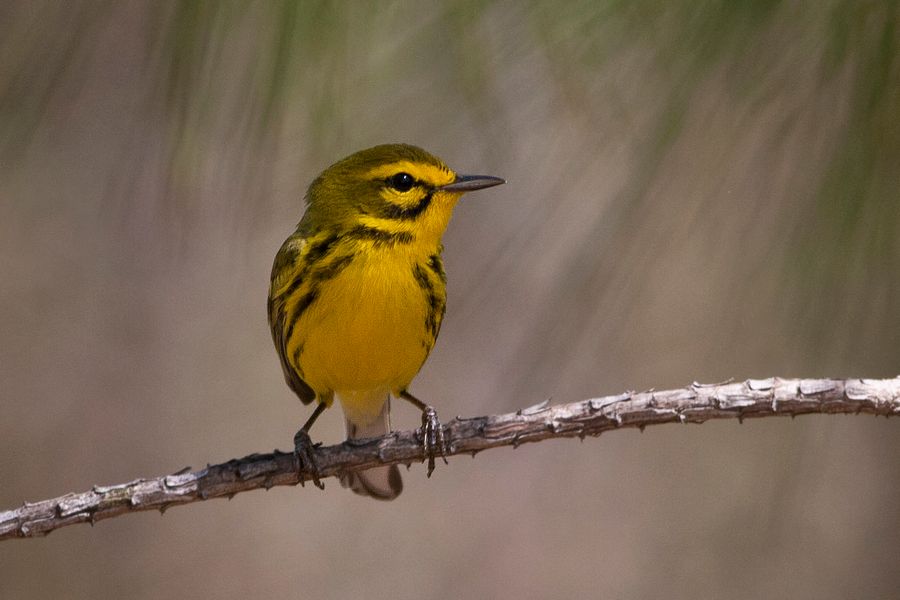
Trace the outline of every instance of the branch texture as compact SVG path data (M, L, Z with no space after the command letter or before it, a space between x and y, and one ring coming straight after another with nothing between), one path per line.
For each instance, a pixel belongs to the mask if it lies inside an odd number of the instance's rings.
M561 405L542 404L512 413L470 418L457 417L445 425L445 434L449 447L447 455L474 454L487 449L549 439L595 436L610 430L673 423L702 423L710 419L788 416L818 413L900 415L900 377L886 380L848 379L778 379L747 380L741 383L695 384L679 390L633 392ZM71 524L93 522L132 512L148 510L164 511L170 507L213 498L229 498L240 492L282 485L295 485L311 479L307 473L300 473L293 453L276 452L252 455L195 471L187 470L170 475L109 486L95 486L88 492L74 493L0 512L0 540L19 537L39 537ZM316 455L321 477L336 476L345 471L358 471L381 465L407 464L425 459L418 430L395 432L383 437L317 448Z

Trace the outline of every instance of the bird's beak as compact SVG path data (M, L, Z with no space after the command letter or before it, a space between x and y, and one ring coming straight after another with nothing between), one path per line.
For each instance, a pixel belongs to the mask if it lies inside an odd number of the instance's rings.
M440 187L438 190L457 193L467 192L487 188L506 183L504 179L492 176L480 175L457 175L454 182Z

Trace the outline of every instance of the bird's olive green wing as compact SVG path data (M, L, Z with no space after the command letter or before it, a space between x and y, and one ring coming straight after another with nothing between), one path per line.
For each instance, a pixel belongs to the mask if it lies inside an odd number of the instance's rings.
M268 316L274 342L287 384L294 391L304 404L308 404L315 400L316 395L312 388L303 380L295 367L291 365L288 359L286 348L287 344L285 320L286 320L285 299L282 293L285 283L293 273L296 262L306 242L293 236L287 239L276 256L273 266L268 302Z
M316 399L316 394L313 390L300 376L287 360L287 354L284 349L285 345L284 338L284 312L281 312L276 321L272 323L272 338L275 342L275 348L278 352L278 356L281 360L281 370L284 371L284 379L289 386L305 405Z

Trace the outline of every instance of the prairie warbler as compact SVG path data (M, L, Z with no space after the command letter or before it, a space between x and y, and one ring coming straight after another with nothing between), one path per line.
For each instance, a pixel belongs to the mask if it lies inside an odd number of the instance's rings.
M498 177L457 175L439 159L415 146L389 143L360 151L328 167L309 187L306 198L307 208L294 234L287 238L274 259L268 303L269 324L287 383L304 404L318 402L314 411L295 438L296 453L319 485L308 431L318 416L338 398L343 408L348 439L377 437L389 432L390 395L409 401L423 412L422 439L432 472L435 454L444 452L443 430L434 409L409 394L408 388L435 343L444 316L446 293L441 240L455 205L463 193L505 183ZM342 484L358 493L381 499L393 499L402 491L402 481L396 465L343 475Z

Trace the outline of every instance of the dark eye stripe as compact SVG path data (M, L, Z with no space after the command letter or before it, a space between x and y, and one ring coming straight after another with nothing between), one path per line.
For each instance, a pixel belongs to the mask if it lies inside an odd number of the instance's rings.
M378 216L384 218L398 220L414 220L426 210L432 201L435 190L431 189L415 205L408 207L403 207L390 203L386 203L378 209Z

